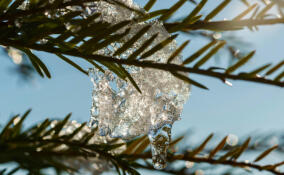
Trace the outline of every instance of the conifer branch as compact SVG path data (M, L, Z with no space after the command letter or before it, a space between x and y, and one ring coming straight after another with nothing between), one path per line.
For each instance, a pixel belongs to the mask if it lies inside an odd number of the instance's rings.
M137 169L148 169L153 170L152 165L138 163L138 159L147 160L152 158L151 154L148 150L149 142L147 138L143 137L133 140L126 144L122 143L118 144L117 139L109 140L109 144L95 143L92 140L99 136L95 134L96 130L90 130L83 124L74 128L77 124L74 124L69 121L70 115L61 121L56 121L54 126L50 125L54 121L46 120L24 131L22 127L25 118L29 115L30 109L20 119L18 115L14 116L5 126L0 132L0 165L9 162L14 162L18 163L20 169L25 169L32 173L49 167L64 171L74 172L79 171L66 162L60 160L79 160L82 158L91 162L99 157L100 161L105 161L118 168L118 171L128 172L129 174L138 175ZM205 150L206 143L214 136L212 134L192 151L184 151L181 153L173 153L169 152L167 157L168 161L172 163L176 161L189 161L197 163L206 163L210 165L222 165L236 168L236 167L245 169L249 168L264 171L271 172L272 174L281 175L284 173L277 170L277 167L282 166L284 162L280 162L273 164L268 164L262 165L258 164L256 160L264 159L271 151L275 150L275 147L269 148L258 156L254 162L248 162L238 161L236 157L246 153L249 148L243 146L248 144L248 141L236 147L226 150L225 155L214 155L210 157L199 154L193 154L197 150L200 152ZM171 165L170 167L159 171L175 174L188 174L183 171L171 169ZM214 152L220 152L224 154L221 150L223 146L223 139L214 150ZM173 147L182 140L183 136L171 142L170 147ZM112 150L121 149L120 147L127 145L123 152L119 153L112 152ZM72 133L65 131L72 128ZM143 148L138 146L136 145L143 145ZM132 147L134 143L137 147Z
M271 168L272 167L276 166L276 164L270 165L265 165L263 166L258 164L240 161L226 160L221 160L203 157L189 157L185 155L179 154L181 155L171 156L173 157L168 157L168 161L173 162L171 161L176 161L180 160L185 161L189 161L197 163L207 163L213 165L223 165L235 167L244 168L250 168L255 169L261 171L265 171L270 172L273 174L279 175L283 175L284 173L283 173ZM140 159L151 159L151 154L149 153L147 154L143 154L135 155L135 154L130 156L131 158ZM151 169L151 167L143 166L142 167L147 169ZM175 173L170 171L170 173L175 174ZM279 163L282 164L284 164L284 162Z
M193 73L194 74L198 74L219 79L223 81L227 79L235 80L239 80L252 82L265 84L272 85L280 87L284 87L284 81L276 81L268 79L261 77L255 77L247 76L247 74L240 74L236 75L224 73L217 72L207 69L208 70L192 67L187 67L180 65L168 63L156 63L149 61L130 60L122 59L118 59L113 57L94 54L88 54L82 53L75 49L70 50L66 51L62 51L61 49L55 48L48 45L28 44L15 41L7 41L1 40L0 44L5 45L16 47L27 47L34 50L43 51L56 54L64 54L81 58L98 61L99 62L103 61L104 62L116 63L126 65L131 65L139 67L148 68L153 68L162 70L167 71L177 71Z
M207 22L209 21L198 21L192 24L183 24L178 22L172 23L166 23L164 24L167 30L171 29L170 28L182 25L180 28L181 31L198 30L210 30L217 31L234 30L238 30L243 28L244 27L250 27L264 25L268 25L283 24L284 22L284 18L278 18L274 19L248 19L240 20L234 21L236 20L213 21Z

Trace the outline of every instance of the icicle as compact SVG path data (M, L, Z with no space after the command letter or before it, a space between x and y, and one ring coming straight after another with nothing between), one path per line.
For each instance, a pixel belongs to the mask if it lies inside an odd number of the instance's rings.
M171 131L172 125L170 124L166 124L164 125L158 129L152 128L154 129L150 129L150 131L148 135L151 145L152 157L153 164L156 169L162 169L166 167L167 163L166 156L167 158L167 152L171 139Z

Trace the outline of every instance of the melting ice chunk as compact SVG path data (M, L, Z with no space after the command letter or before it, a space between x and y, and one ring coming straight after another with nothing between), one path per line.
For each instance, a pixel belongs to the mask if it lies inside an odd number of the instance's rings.
M178 79L168 72L155 69L145 68L140 68L132 66L124 66L141 90L142 94L137 91L131 83L127 79L123 80L106 68L104 74L93 67L88 71L94 86L92 102L90 126L98 127L101 136L107 136L126 139L130 139L138 135L148 134L151 144L153 163L154 167L158 169L162 169L166 167L167 150L169 146L171 138L171 128L173 123L180 119L180 115L184 104L188 98L190 89L188 84ZM144 53L158 44L170 36L170 35L159 20L155 20L148 22L142 22L136 23L134 22L118 31L118 33L122 32L131 26L130 33L120 40L110 44L109 46L94 52L97 54L115 57L118 59L126 59L138 49L142 47L144 43L157 33L159 34L149 47ZM124 20L132 20L137 14L119 6L102 1L94 2L94 11L102 13L101 21L116 24ZM152 55L144 59L160 63L167 63L168 59L177 48L176 42L173 41ZM132 38L143 28L150 25L151 27L147 33L139 38L130 48L120 55L113 55L116 51ZM180 55L171 61L175 64L183 63ZM131 0L117 0L130 6L134 5Z

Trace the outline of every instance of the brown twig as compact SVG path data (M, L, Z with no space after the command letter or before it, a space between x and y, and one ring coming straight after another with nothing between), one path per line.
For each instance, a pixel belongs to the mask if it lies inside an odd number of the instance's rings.
M263 166L253 163L239 161L241 162L239 162L231 160L219 160L210 158L202 157L190 157L182 155L176 155L178 156L174 156L168 157L168 161L178 161L176 160L190 161L198 163L206 163L214 165L214 164L225 165L236 167L240 167L243 168L247 167L255 169L261 171L267 171L277 175L284 175L284 173L282 173L274 169L268 168L271 167L269 166L274 167L274 165L269 165ZM141 154L131 155L130 154L131 158L140 159L151 159L151 154L147 153L145 154Z
M245 27L257 26L262 25L282 24L284 23L284 18L278 18L274 19L248 19L236 21L214 21L210 22L202 21L198 21L192 24L185 25L180 29L184 31L191 30L199 30L203 29L212 30L218 30L222 31L227 30L233 30ZM177 22L173 23L165 23L164 25L168 31L171 27L178 25L181 25L181 23Z
M245 76L237 75L222 73L204 69L189 67L185 67L180 65L168 63L157 63L149 61L129 60L123 59L119 59L109 56L98 55L96 54L93 55L80 52L76 49L72 49L65 51L60 50L62 49L52 47L48 45L32 44L27 43L23 43L16 41L1 40L0 43L1 45L17 47L27 47L31 49L57 54L63 54L91 60L116 63L126 65L131 65L139 67L147 68L151 68L158 69L166 71L178 71L187 72L200 75L207 76L219 79L223 81L227 79L235 80L239 80L252 82L272 85L280 87L284 87L284 81L279 81L279 82L261 77L249 77Z
M87 2L92 2L97 1L99 0L79 0L75 1L69 1L65 2L65 1L61 3L56 5L56 7L54 4L50 4L42 7L35 8L24 10L18 10L15 12L11 12L10 14L8 10L7 13L4 13L0 15L0 20L13 20L18 18L27 16L28 15L34 15L37 13L42 13L46 11L47 10L54 10L54 6L55 7L58 9L60 9L68 6L72 6L81 5Z

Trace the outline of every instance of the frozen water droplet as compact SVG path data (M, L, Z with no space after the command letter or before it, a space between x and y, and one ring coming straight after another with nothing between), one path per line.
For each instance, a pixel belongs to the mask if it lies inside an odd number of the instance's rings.
M229 134L226 140L226 143L231 146L234 146L238 144L238 136L237 136L233 134Z
M213 38L217 40L221 38L222 38L222 34L219 32L217 32L213 34Z
M16 125L17 125L21 119L21 117L16 117L15 119L14 117L13 124Z
M225 84L227 84L227 85L232 87L234 85L232 83L226 80L225 79Z
M40 42L38 43L43 44L47 44L48 40L44 38L38 41Z
M194 166L194 162L188 161L186 161L185 164L186 168L192 168Z
M12 47L10 47L6 50L8 51L8 55L11 57L12 61L16 64L21 64L23 60L23 58L22 54L19 50Z

